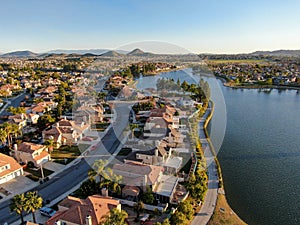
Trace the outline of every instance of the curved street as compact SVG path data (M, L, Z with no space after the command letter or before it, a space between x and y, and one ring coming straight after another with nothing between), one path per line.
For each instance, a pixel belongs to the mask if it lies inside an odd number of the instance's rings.
M97 149L86 156L86 160L80 160L80 162L75 165L71 166L55 176L47 182L38 186L31 190L37 190L44 200L48 200L51 201L63 195L74 187L78 185L88 177L87 173L91 166L94 161L98 159L109 159L119 146L122 143L119 141L123 139L122 134L128 123L129 107L129 103L117 104L114 109L116 114L116 118L112 127L110 127L107 133L102 137ZM12 223L20 218L20 216L14 213L10 212L9 205L11 200L8 200L0 204L0 224L8 223ZM26 187L24 187L24 191L26 190Z

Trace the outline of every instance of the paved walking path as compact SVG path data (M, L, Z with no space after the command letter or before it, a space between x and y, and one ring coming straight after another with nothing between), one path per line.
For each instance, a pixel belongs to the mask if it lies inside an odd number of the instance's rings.
M200 121L199 126L199 131L200 141L204 150L204 156L205 156L208 168L207 167L208 173L208 190L205 197L204 202L200 210L195 216L192 222L191 221L191 225L206 225L209 221L214 211L217 199L218 191L218 177L213 153L208 141L206 135L204 131L204 124L206 120L210 114L212 110L211 108L211 104L210 103L209 107L204 115Z

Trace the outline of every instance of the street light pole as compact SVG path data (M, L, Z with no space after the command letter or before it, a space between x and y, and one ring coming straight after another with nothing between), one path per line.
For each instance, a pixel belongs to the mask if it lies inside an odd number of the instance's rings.
M41 170L42 179L44 179L44 174L42 164L41 162L41 168L40 166Z

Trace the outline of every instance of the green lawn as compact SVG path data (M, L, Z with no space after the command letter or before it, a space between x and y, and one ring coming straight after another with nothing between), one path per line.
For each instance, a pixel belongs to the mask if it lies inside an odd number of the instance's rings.
M69 163L75 159L81 154L81 153L78 146L61 146L60 148L55 150L51 152L51 157L54 161L55 162L59 163L64 164L64 165ZM87 145L83 145L82 147L88 147ZM66 162L65 164L65 160L66 158ZM80 149L82 149L81 147Z
M36 170L36 167L35 169L31 168L28 168L28 167L24 169L24 171L29 173L36 177L42 178L41 169ZM53 173L53 171L43 168L44 177L46 177Z

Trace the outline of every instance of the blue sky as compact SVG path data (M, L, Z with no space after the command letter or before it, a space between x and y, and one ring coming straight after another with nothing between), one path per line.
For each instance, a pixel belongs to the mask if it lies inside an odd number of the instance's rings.
M257 50L300 49L300 15L299 11L300 1L296 0L247 0L205 0L151 0L35 0L2 0L0 18L0 52L28 49L37 52L43 52L53 49L68 49L117 48L128 43L150 40L168 42L187 49L195 53L205 52L214 53L228 53L251 52Z

